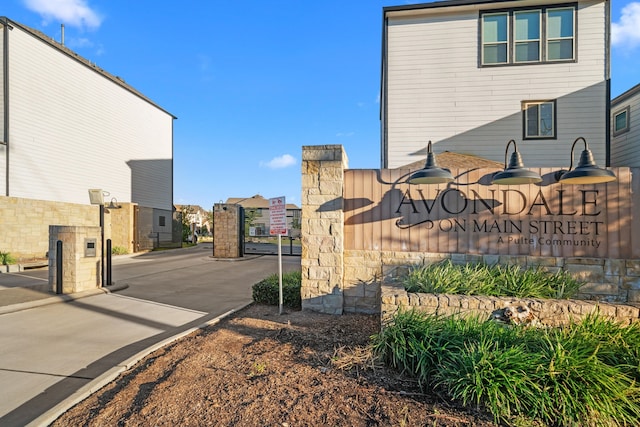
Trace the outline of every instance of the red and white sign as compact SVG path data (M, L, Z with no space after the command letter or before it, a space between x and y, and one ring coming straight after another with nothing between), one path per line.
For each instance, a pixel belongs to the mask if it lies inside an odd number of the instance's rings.
M270 228L270 235L287 235L286 210L286 202L284 196L269 199L269 206Z

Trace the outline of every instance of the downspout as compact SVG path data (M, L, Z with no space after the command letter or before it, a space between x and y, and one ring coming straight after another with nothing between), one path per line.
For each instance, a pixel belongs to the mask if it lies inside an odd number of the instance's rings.
M8 20L5 18L2 19L3 29L3 57L2 59L3 67L2 71L3 75L3 98L4 116L2 119L4 123L3 145L5 145L5 159L6 163L5 168L5 196L9 198L10 192L9 186L10 182L9 178L10 176L9 172L10 164L9 159L10 155L9 136L9 78L8 55L9 44L8 42L9 28Z
M381 147L381 168L388 168L388 137L387 114L387 98L386 94L387 88L387 36L388 18L386 17L386 13L383 9L382 41L381 64L380 107Z
M604 5L605 9L605 70L606 92L606 101L605 110L606 114L605 121L605 129L606 133L605 138L605 167L611 167L611 77L610 72L611 50L611 3L607 0Z

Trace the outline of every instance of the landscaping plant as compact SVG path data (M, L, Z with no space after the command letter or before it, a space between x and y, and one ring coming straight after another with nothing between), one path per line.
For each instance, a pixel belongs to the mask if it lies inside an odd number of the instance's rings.
M531 268L525 269L515 265L510 266L479 264L471 264L457 265L448 260L443 262L426 266L413 267L402 282L406 290L410 292L496 296L527 298L546 298L563 299L570 298L576 295L582 283L572 277L569 273L562 271L552 273L540 268Z
M274 274L253 285L252 290L252 297L255 302L270 305L279 305L279 283L278 274ZM285 272L282 277L283 289L283 305L297 309L301 308L301 272Z
M638 385L640 360L640 327L636 324L625 327L597 315L588 316L580 322L561 328L536 328L509 327L477 318L442 317L411 311L399 311L392 322L373 338L374 352L387 364L416 378L424 389L434 389L467 406L489 411L498 422L510 425L520 424L558 426L640 426L640 389Z
M10 265L15 263L16 261L14 257L8 252L6 252L0 251L0 265Z
M111 251L112 255L123 255L128 254L128 252L127 248L119 246L113 246Z

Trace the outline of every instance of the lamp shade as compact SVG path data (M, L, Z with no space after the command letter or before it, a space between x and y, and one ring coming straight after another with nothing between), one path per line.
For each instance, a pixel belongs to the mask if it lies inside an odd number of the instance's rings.
M571 149L572 165L573 159L573 153L576 143L581 140L585 143L585 148L581 154L578 166L573 170L570 165L570 171L558 171L559 182L566 184L595 184L615 181L617 178L612 171L598 167L596 164L592 153L583 137L579 137L574 142Z
M451 173L448 169L440 168L437 163L434 153L433 154L431 142L429 140L427 157L424 168L413 173L406 182L413 184L430 184L447 183L453 181L453 177Z
M516 185L538 183L542 181L542 177L537 173L525 168L520 154L517 150L516 144L514 140L510 140L505 151L505 169L502 171L495 174L492 179L492 184L505 185ZM508 167L506 163L506 158L508 147L512 142L514 145L514 151L511 155Z

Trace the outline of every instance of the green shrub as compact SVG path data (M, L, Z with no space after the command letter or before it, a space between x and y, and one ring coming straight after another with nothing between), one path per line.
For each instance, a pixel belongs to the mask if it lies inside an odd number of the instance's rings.
M475 409L483 409L492 413L496 421L507 425L522 424L526 420L532 425L628 426L640 424L640 388L638 384L640 364L640 326L636 325L625 327L597 315L588 316L580 322L561 328L536 329L532 328L508 327L474 318L441 317L412 311L403 311L396 314L392 322L373 338L373 347L376 354L388 364L415 377L423 388L434 390Z
M576 295L582 283L566 272L551 273L540 268L532 268L524 269L517 265L509 266L478 264L457 265L448 260L440 263L412 268L404 279L403 284L406 290L411 292L497 296L517 297L522 298L549 298L562 299L570 298Z
M278 274L274 274L253 285L252 290L252 297L255 302L270 305L279 305L279 283ZM283 274L282 280L283 286L283 305L297 309L301 308L301 272L288 272Z
M15 264L16 260L9 252L6 252L0 251L0 265L8 265Z
M113 246L111 250L112 255L123 255L128 254L128 250L124 247L118 246Z

